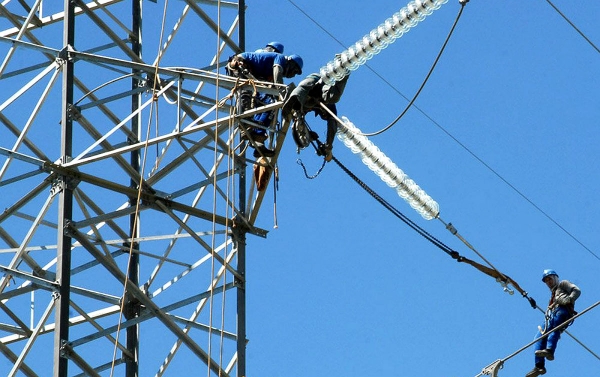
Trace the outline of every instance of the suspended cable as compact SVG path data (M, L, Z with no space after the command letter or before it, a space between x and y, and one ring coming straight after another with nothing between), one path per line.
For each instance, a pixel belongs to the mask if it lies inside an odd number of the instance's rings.
M413 182L388 158L364 136L358 134L358 129L346 118L342 121L334 113L328 112L339 123L338 136L354 153L361 153L363 161L368 167L379 175L383 181L392 187L397 187L399 194L403 198L426 219L438 218L451 233L457 237L483 260L487 263L489 267L484 266L467 258L461 256L453 250L446 247L435 239L427 236L416 224L412 223L411 227L454 258L459 262L464 262L493 278L502 285L504 291L512 295L514 291L508 287L510 283L522 296L528 300L531 307L540 309L533 298L511 278L504 274L493 265L465 239L458 232L451 223L446 224L439 216L439 208L436 202L432 199ZM372 190L363 183L346 168L342 168L358 183L370 193L373 197L377 198ZM383 205L398 216L398 212L385 202L378 200ZM573 336L568 334L586 349L596 356L593 352ZM329 111L326 106L321 105L325 111Z
M512 292L506 285L510 284L518 290L524 298L528 300L529 304L535 309L537 306L536 302L533 298L529 297L527 292L520 287L515 281L492 266L489 268L478 263L468 258L461 256L458 252L446 245L414 222L384 199L368 186L346 167L334 156L332 160L361 187L394 215L419 234L434 245L459 262L466 263L474 267L480 271L492 277L501 284L506 292Z
M515 293L508 287L509 283L518 290L524 298L528 299L532 308L536 307L535 301L513 280L500 271L459 234L452 224L446 224L440 217L439 205L416 184L365 136L361 134L359 129L346 118L341 119L322 103L320 107L338 122L338 138L354 153L359 153L364 164L376 173L386 184L395 189L402 198L426 220L436 218L440 220L452 234L456 236L468 247L487 263L491 269L469 260L465 261L488 275L493 277L503 286L504 290L510 294Z
M512 295L512 290L508 288L508 284L512 285L529 303L532 308L537 309L544 313L544 310L539 307L534 298L530 297L526 291L515 281L507 275L502 273L470 245L468 246L473 250L487 263L492 267L490 268L482 265L470 259L460 255L458 252L446 245L407 217L379 195L361 180L345 166L333 155L332 160L361 187L390 212L427 240L450 256L458 262L464 263L468 264L487 275L493 278L502 285L504 291ZM565 333L573 339L586 350L600 361L600 357L573 335L565 330ZM448 225L449 230L455 229L449 223Z
M339 123L338 130L338 138L354 153L359 153L364 164L377 174L387 185L395 189L400 197L401 197L426 220L439 219L453 235L457 236L460 240L486 262L491 269L469 260L469 263L481 271L493 277L503 286L504 290L510 294L514 293L507 285L512 284L522 295L530 301L531 306L535 308L535 300L529 298L526 292L515 282L501 272L458 233L454 226L445 223L441 220L439 207L438 203L434 200L424 191L398 167L365 136L361 134L359 129L344 116L341 120L323 104L320 105L325 110Z
M82 96L79 100L75 101L73 105L76 106L82 101L89 96L98 90L120 80L130 77L134 75L133 73L129 73L108 81L89 91Z
M568 19L550 0L546 0L547 3L553 8L554 8L557 13L562 17L591 45L598 53L600 53L600 49L579 29L575 26L575 24Z
M291 0L287 0L291 4L307 18L314 24L319 28L339 45L343 48L347 47L342 41L335 37L335 35L328 30L312 17L304 10ZM378 72L374 69L368 64L364 66L374 74L390 88L399 95L407 101L410 101L408 97L403 93L389 81ZM416 105L412 106L424 115L429 119L433 121L423 110Z
M369 43L375 35L373 31L370 35L366 36L352 47L344 52L348 56L344 56L344 62L342 62L342 57L336 57L336 61L332 62L322 69L321 75L324 80L328 79L332 82L339 78L343 78L350 68L355 69L366 60L372 57L371 52L369 49L375 47ZM527 293L511 279L502 273L496 268L462 237L451 224L445 224L447 229L449 230L486 262L491 268L486 267L461 256L454 252L450 249L446 249L442 243L437 243L435 238L431 238L419 227L413 223L411 227L434 244L458 260L469 264L481 271L493 277L504 286L504 290L512 294L512 290L507 287L507 283L513 285L529 302L534 309L538 308L534 299L529 297ZM368 141L362 140L352 140L356 146L354 153L362 153L364 162L386 181L385 175L393 176L395 174L390 174L390 170L384 167L385 163L380 163L386 159L385 155L380 156L378 153L369 152ZM411 223L403 220L404 216L382 199L355 176L334 157L334 161L348 174L368 192L385 207L409 225ZM336 117L335 117L342 127L340 128L342 137L339 137L346 143L347 139L351 140L359 136L374 135L372 134L364 134L354 131L348 132L347 121L342 122ZM432 211L430 217L426 210L422 213L426 219L431 218L439 218L439 213ZM463 5L449 35L451 35L461 14L465 4L468 0L459 2ZM415 99L423 88L424 83L417 93ZM443 46L442 51L443 51L449 39L447 39ZM357 59L356 63L349 62L353 58ZM434 67L442 53L439 54L433 67ZM414 103L414 98L410 103L407 109ZM430 75L433 69L431 69L425 81ZM442 128L438 124L434 122L438 127ZM347 145L352 149L353 145ZM299 9L293 2L288 0ZM327 73L332 74L327 77ZM446 130L443 131L447 133L451 136ZM419 1L418 4L424 4ZM380 171L385 174L379 174ZM378 48L375 53L379 52ZM409 197L413 197L412 193ZM431 4L436 4L432 1ZM301 10L305 15L307 14ZM421 201L415 202L420 203Z
M439 248L447 254L453 257L458 253L434 237L397 209L384 199L353 173L334 156L333 155L332 160L349 176L362 188L396 217L397 217L407 225L427 240Z
M582 247L590 254L600 261L600 256L593 251L552 217L516 187L512 184L493 168L478 156L471 150L431 118L428 117L433 123L451 138L466 151L510 188L532 206L545 217L549 220L573 240Z
M462 14L466 3L461 1L461 6L458 14L436 58L424 80L419 88L404 110L388 125L382 129L378 131L371 133L363 133L364 136L375 136L380 134L388 130L396 124L407 112L412 106L420 94L432 74L444 51L451 37L460 18Z
M527 344L511 354L504 358L496 361L483 369L481 373L478 374L474 377L478 377L484 375L492 375L493 377L497 377L497 373L502 367L504 363L525 350L534 344L541 339L546 338L551 334L556 331L564 331L570 324L574 320L580 317L591 310L600 305L600 301L598 301L574 316L570 320L565 322L549 331L544 333L540 338L537 338Z
M551 216L543 210L523 193L519 190L476 154L454 136L439 123L430 116L422 109L415 104L412 106L417 110L437 127L486 168L496 176L510 188L536 209L540 213L554 224L562 231L587 251L591 255L600 261L600 257L574 235L561 225ZM344 48L344 44L325 28L321 25L305 11L291 0L287 0L312 22ZM406 96L381 75L369 66L365 66L397 93L405 99L408 100Z

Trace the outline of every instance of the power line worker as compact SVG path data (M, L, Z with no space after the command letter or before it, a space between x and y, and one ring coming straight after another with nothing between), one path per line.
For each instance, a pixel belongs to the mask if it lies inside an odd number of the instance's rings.
M254 52L274 52L282 54L284 53L284 46L283 44L279 42L273 41L274 42L270 42L264 47Z
M295 54L287 56L276 52L245 52L233 56L230 58L226 68L229 75L237 77L247 77L248 73L259 80L283 84L283 78L291 78L302 73L303 64L303 60L300 56Z
M326 161L330 161L332 157L333 142L337 131L337 123L336 119L320 107L320 103L324 103L333 114L337 115L337 111L336 104L340 99L345 89L349 75L331 85L326 84L317 73L312 73L299 83L284 104L282 110L282 118L289 118L295 110L296 121L303 119L304 115L311 111L315 112L315 116L319 116L327 122L326 142L320 146L318 153L324 156Z
M263 81L269 81L275 83L283 84L283 78L291 78L302 73L303 64L303 60L300 56L295 54L287 56L276 52L245 52L231 57L226 67L227 74L234 77L251 78ZM253 103L258 103L267 104L272 102L273 98L267 95L260 95L256 98L252 99L252 93L246 89L242 89L238 94L238 108L239 114L254 107ZM257 145L256 149L266 157L274 156L274 152L264 146L264 142L267 138L266 129L257 127L251 129L249 137L253 139ZM268 119L272 121L273 115L271 112L261 114L257 114L253 119L264 126ZM255 151L255 157L261 155Z
M546 373L545 360L554 360L554 355L561 333L564 329L550 333L547 337L542 338L543 334L570 320L576 313L574 309L575 302L581 293L580 289L574 284L566 280L560 281L557 273L554 270L548 269L543 272L542 280L552 292L547 310L545 316L545 321L543 325L538 327L539 330L535 339L540 338L534 345L535 353L535 366L530 372L526 374L526 377L536 377Z

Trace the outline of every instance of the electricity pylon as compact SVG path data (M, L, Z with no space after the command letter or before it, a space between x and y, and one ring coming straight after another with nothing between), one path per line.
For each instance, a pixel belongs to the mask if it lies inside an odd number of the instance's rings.
M228 56L244 50L244 1L190 0L160 2L129 0L7 0L0 3L0 207L0 355L0 375L17 376L73 376L180 376L192 370L220 376L246 375L245 260L246 234L266 237L266 231L255 226L263 195L246 175L256 162L240 135L243 121L259 110L236 115L234 90L241 83L222 74ZM259 84L255 87L261 91L278 91ZM268 106L276 110L282 103L278 101Z

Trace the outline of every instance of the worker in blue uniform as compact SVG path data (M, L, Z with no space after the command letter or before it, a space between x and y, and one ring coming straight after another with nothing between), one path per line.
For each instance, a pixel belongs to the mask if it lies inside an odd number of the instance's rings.
M548 269L543 272L542 280L548 287L551 291L551 296L545 317L545 321L543 325L538 327L539 330L535 339L538 339L534 346L535 352L535 367L525 377L536 377L546 373L545 360L554 360L554 354L559 340L564 327L560 330L551 332L547 337L541 337L546 333L570 320L576 313L574 309L575 302L581 293L580 289L574 284L566 280L560 281L557 273L554 270Z
M276 52L244 52L230 58L226 68L228 74L235 77L254 78L258 80L282 84L284 78L291 78L302 73L303 61L301 57L295 54L287 56ZM259 153L255 152L256 157L261 154L266 157L272 156L275 152L267 148L263 144L267 137L265 128L256 127L251 129L249 137L253 139L257 145L256 149ZM252 105L253 101L251 92L247 90L242 90L238 96L238 111L241 113L253 107ZM255 115L254 121L264 126L268 126L273 117L272 111ZM263 94L258 96L254 102L258 102L264 105L272 102L273 98Z
M276 52L245 52L236 55L231 58L227 66L229 74L237 77L249 73L256 79L264 81L270 81L276 83L283 83L283 78L290 78L302 73L303 61L301 57L295 54L287 56Z

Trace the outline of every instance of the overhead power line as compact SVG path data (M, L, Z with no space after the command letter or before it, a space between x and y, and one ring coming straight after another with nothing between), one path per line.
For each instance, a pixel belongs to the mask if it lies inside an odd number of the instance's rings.
M499 173L454 136L440 124L415 104L411 105L422 114L443 132L447 135L491 172L495 175L510 188L530 204L545 217L553 223L562 231L587 251L591 255L600 261L600 256L593 251L551 216L537 205L534 201L529 198L506 179ZM312 17L292 0L287 1L292 5L326 34L344 48L345 46L333 33L328 30ZM387 85L407 101L413 102L391 83L367 64L365 66ZM461 2L461 10L465 4ZM548 0L546 0L553 6L555 6ZM589 39L584 36L584 38Z
M396 124L407 112L411 108L426 84L432 74L444 51L460 19L464 9L466 2L461 2L461 7L457 16L440 50L423 82L409 103L398 117L395 118L391 123L380 130L372 133L365 133L364 136L375 136L380 134L386 131Z
M508 284L512 285L521 294L523 298L527 299L532 308L545 312L537 304L534 298L530 297L526 291L515 281L507 275L502 273L457 233L452 224L445 224L447 229L456 236L488 264L490 267L485 266L461 255L425 230L384 199L353 173L334 156L332 159L337 165L371 196L395 216L427 240L457 261L468 264L485 274L493 278L502 285L504 291L512 295L513 291L508 286ZM499 370L504 362L531 345L533 342L512 355L502 360L498 360L483 370L483 374L490 374ZM599 356L567 330L563 331L573 339L587 351L599 360ZM588 311L599 304L598 303L578 314L579 316Z
M591 310L600 305L600 301L598 301L579 313L572 317L571 320L567 321L562 324L543 334L541 338L535 339L510 355L502 359L497 360L493 363L483 369L482 372L474 377L479 377L485 375L490 375L493 377L498 377L498 372L503 366L504 362L505 362L517 355L537 342L539 339L548 337L552 333L556 331L564 331L569 325L574 320L580 317ZM597 358L599 357L594 354Z
M600 53L600 49L582 32L579 28L564 15L550 0L546 0L547 3L564 19L595 49L598 53Z

